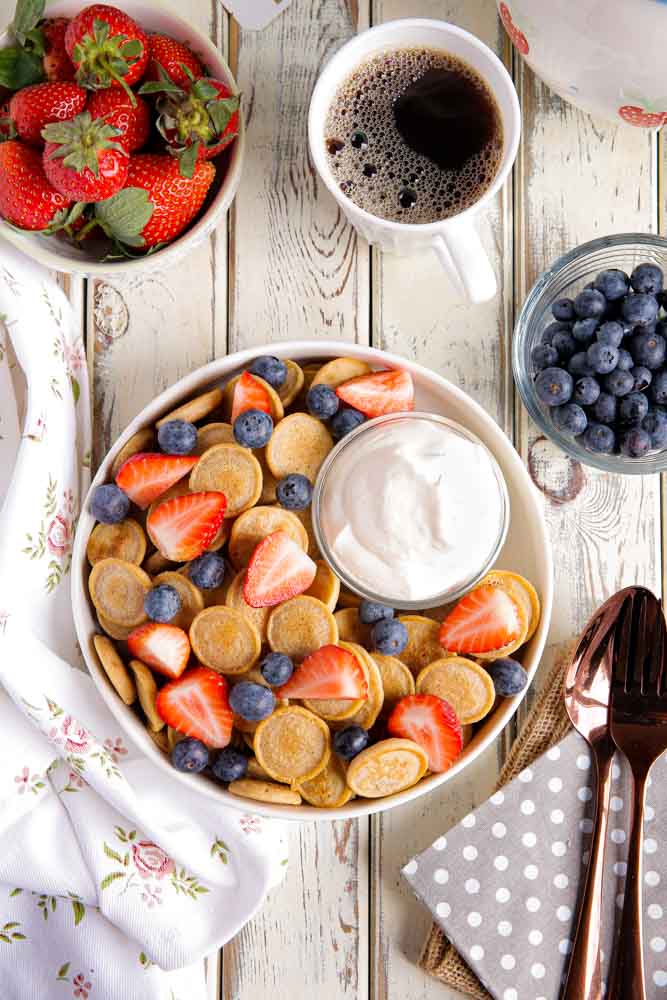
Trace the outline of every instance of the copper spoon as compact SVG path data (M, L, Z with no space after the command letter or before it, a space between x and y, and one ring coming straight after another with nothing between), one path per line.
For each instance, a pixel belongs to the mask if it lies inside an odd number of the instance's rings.
M624 606L640 588L632 587L622 590L605 602L591 618L583 631L565 680L565 705L572 724L589 744L597 780L597 791L593 817L594 829L588 866L574 939L574 944L562 1000L600 1000L602 993L600 962L600 932L603 865L608 819L612 761L615 749L608 727L609 702L613 669L614 640Z

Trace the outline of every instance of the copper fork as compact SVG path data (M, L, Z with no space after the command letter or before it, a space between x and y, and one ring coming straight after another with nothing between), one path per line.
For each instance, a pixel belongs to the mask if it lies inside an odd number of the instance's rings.
M647 781L652 765L667 748L667 631L660 601L649 591L641 589L626 604L620 634L620 647L612 683L609 723L612 740L627 759L633 775L633 809L620 937L617 943L607 1000L646 1000L643 958L642 927L642 866L643 820Z

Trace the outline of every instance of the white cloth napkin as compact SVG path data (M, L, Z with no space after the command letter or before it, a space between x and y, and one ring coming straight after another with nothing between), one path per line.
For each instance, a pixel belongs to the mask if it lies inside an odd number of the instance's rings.
M72 542L81 500L89 477L90 420L85 353L67 298L42 268L0 242L0 634L0 997L4 1000L75 998L89 1000L199 1000L204 997L203 959L232 937L259 907L268 889L282 880L287 852L284 825L220 806L189 791L150 764L124 736L83 669L71 618L69 579Z

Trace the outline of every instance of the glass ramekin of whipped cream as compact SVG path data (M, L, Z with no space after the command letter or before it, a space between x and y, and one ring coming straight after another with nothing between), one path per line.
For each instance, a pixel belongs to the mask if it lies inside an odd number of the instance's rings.
M315 484L312 509L314 532L324 558L346 587L367 599L407 611L439 606L458 599L488 572L500 552L509 528L509 498L506 483L496 460L479 438L456 422L434 414L415 412L386 415L369 421L344 437L326 458Z

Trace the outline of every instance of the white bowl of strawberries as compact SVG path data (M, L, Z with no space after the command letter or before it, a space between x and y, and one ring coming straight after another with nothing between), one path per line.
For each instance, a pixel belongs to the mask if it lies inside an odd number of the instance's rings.
M122 0L120 7L108 4L81 5L80 0L60 0L50 5L45 18L43 5L18 0L14 21L0 39L0 233L9 242L46 266L67 272L88 275L168 266L220 224L240 183L245 135L236 84L227 63L209 39L161 2Z

